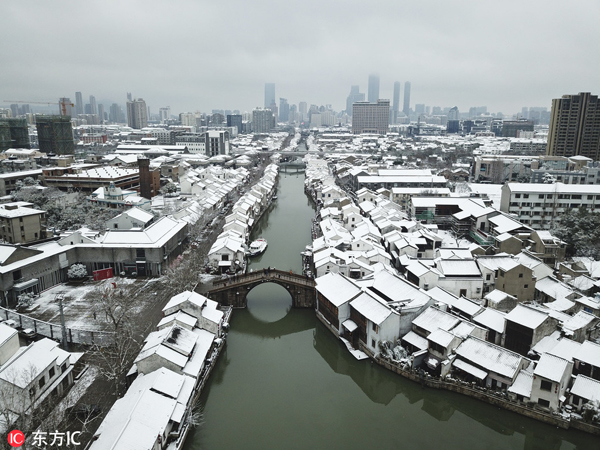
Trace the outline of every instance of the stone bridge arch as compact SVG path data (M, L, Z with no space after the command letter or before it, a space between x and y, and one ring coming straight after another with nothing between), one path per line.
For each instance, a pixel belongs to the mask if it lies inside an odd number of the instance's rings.
M247 294L255 287L264 283L273 283L281 286L291 295L293 307L308 308L315 306L315 281L308 277L302 275L275 269L263 269L245 274L233 276L213 282L212 288L208 293L208 297L223 305L232 306L238 308L243 308L247 307Z

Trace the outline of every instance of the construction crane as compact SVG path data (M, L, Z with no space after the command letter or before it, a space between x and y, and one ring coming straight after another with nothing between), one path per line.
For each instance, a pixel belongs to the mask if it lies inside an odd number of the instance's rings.
M60 107L60 111L62 116L66 116L67 114L67 106L69 105L72 107L76 106L75 105L69 101L64 100L57 102L42 102L13 100L3 100L3 102L10 103L15 103L34 104L57 105L61 106Z

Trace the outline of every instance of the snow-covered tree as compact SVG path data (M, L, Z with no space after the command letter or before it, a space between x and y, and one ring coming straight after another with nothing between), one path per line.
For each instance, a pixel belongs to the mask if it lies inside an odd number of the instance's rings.
M16 309L17 311L21 311L26 309L30 306L32 305L34 298L35 297L33 293L21 293L17 298L17 302Z
M87 276L87 270L85 265L78 263L74 263L76 264L71 265L67 273L69 280L74 280L81 279Z

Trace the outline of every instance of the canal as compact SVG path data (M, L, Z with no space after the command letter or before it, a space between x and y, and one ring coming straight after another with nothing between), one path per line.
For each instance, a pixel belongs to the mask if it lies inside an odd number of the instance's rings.
M571 449L586 450L600 448L599 438L572 430L561 430L454 393L423 388L366 360L356 361L344 347L316 318L312 310L291 309L291 297L282 287L266 284L256 287L248 296L248 309L234 311L227 344L201 397L203 422L188 435L185 450L254 449L439 449L542 449L546 450ZM303 191L304 174L289 175L281 174L278 199L254 228L252 238L263 237L269 242L266 254L252 260L249 267L254 270L268 266L301 272L301 252L310 241L310 227L314 212L312 204Z

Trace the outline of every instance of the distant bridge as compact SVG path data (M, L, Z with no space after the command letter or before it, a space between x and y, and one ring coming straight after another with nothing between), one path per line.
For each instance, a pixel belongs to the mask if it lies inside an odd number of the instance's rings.
M263 283L273 283L282 286L291 295L293 307L307 308L315 306L315 283L314 279L288 271L288 272L276 269L262 269L242 275L231 276L226 279L217 280L213 282L212 288L208 293L208 297L216 301L222 305L229 305L239 308L245 308L247 305L247 294L255 287Z

